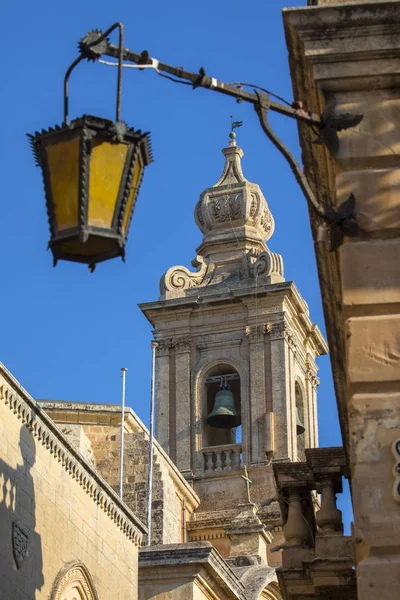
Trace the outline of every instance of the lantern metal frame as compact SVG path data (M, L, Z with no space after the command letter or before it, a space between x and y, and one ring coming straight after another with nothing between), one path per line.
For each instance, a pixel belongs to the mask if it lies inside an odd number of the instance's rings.
M125 259L125 246L133 214L145 167L153 160L149 134L129 128L121 119L122 71L124 29L122 23L116 23L103 33L95 29L88 33L79 43L81 54L67 69L64 79L64 118L63 125L38 132L34 135L28 134L37 164L42 170L51 239L48 246L52 251L55 266L60 259L88 264L92 272L97 263L119 256ZM117 91L116 92L116 122L89 115L85 115L69 123L69 81L72 72L83 59L94 60L98 57L98 51L105 51L109 44L107 37L115 29L119 30ZM93 140L126 144L128 148L121 175L110 228L89 224L89 206L90 162ZM50 145L67 142L79 138L79 166L77 198L77 222L75 226L58 230L55 206L52 188L51 176L46 150ZM104 249L95 254L85 254L79 246L95 239L103 241ZM139 160L141 168L139 176L133 189L134 172ZM107 238L111 242L107 246ZM74 243L76 252L72 250ZM93 44L95 49L91 50Z
M45 130L30 138L37 161L42 170L51 239L48 246L52 251L55 266L59 260L66 260L88 264L91 271L95 269L95 264L118 256L125 257L125 246L137 198L144 172L143 167L136 185L128 218L125 225L125 218L129 197L132 191L132 183L135 166L140 159L145 167L152 161L151 145L149 139L149 134L129 128L122 122L117 123L104 119L88 115L84 115L70 124ZM91 142L97 138L113 142L127 142L130 146L125 160L110 229L88 224L89 197L90 159ZM53 199L50 175L46 154L47 142L65 141L79 137L79 171L78 194L78 222L76 226L58 231L56 225L55 203ZM85 244L91 236L115 241L113 247L93 258L88 258L79 254L67 253L62 248L64 243L78 241Z

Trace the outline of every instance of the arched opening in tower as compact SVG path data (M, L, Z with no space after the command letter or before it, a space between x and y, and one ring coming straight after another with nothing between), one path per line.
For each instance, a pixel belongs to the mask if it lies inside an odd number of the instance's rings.
M240 385L240 377L237 371L230 364L220 364L211 368L207 374L205 384L206 388L205 393L203 429L203 443L207 446L217 446L237 443L241 441L241 408Z
M295 386L296 419L296 428L297 452L297 456L298 460L302 462L306 460L305 453L306 439L306 435L304 429L305 418L304 401L304 396L303 391L298 381L296 381Z

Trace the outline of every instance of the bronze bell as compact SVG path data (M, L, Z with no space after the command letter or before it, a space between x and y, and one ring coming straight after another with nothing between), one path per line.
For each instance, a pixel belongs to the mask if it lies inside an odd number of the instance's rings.
M296 406L296 431L297 435L300 435L304 433L305 432L305 428L300 419L299 414L298 408Z
M221 386L215 397L214 407L212 411L208 416L206 421L209 426L222 429L232 429L239 426L241 423L241 418L236 409L233 394L226 383L221 377Z

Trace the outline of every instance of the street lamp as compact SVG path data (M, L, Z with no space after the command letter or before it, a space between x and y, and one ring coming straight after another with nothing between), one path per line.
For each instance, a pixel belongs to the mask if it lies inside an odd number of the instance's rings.
M54 266L60 259L88 264L92 272L96 263L119 256L124 258L126 241L145 166L152 161L149 135L128 127L120 118L122 58L119 66L115 123L106 119L85 115L69 123L68 112L68 82L70 74L83 57L81 56L69 68L65 77L64 94L64 122L61 127L57 126L29 136L37 162L42 169L51 237L49 245L54 257ZM98 32L90 32L89 37L95 35L98 44L116 27L120 27L120 47L123 42L123 30L121 24L116 24L103 35Z
M42 168L51 233L50 247L56 264L58 259L87 263L92 271L97 262L124 255L129 226L145 166L151 161L149 135L128 128L120 119L123 68L152 69L162 77L197 88L201 87L233 97L239 102L250 102L255 108L263 131L288 162L312 210L317 214L318 228L317 240L330 243L330 250L335 250L345 236L358 236L361 231L356 221L355 200L352 195L336 212L331 206L324 207L312 190L301 168L289 150L272 130L267 118L270 110L301 121L312 127L316 136L316 142L324 143L334 157L339 151L338 131L357 125L364 116L335 112L336 101L332 93L325 92L326 103L322 116L312 114L304 108L301 102L281 103L272 100L271 96L282 99L261 87L240 82L225 83L207 75L203 68L194 73L167 64L150 57L147 51L137 54L123 47L123 24L116 23L104 33L98 30L90 31L79 43L80 55L67 70L64 81L64 126L30 136L37 163ZM118 67L118 79L115 123L92 116L84 116L69 123L68 114L68 85L71 72L84 59ZM119 46L111 45L107 37L115 29L119 29ZM104 61L101 56L117 57L117 62ZM254 87L254 93L247 91L246 87Z

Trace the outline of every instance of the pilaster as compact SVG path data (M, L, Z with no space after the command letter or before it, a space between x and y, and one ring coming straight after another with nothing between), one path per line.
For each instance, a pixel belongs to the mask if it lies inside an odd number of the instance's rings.
M170 363L171 339L164 339L162 340L157 340L158 345L156 349L155 369L156 375L156 421L155 434L158 441L164 450L169 454L170 448Z
M256 463L265 460L265 424L266 402L265 358L265 342L266 326L258 324L246 327L246 334L249 346L250 378L250 417L249 422L251 435L250 439L251 443L251 462Z
M287 324L283 321L269 325L268 330L268 338L270 346L272 384L272 409L275 415L275 446L274 459L283 459L293 456L292 424L292 407L290 371L290 350L286 336L287 330Z
M191 349L191 339L188 335L187 337L175 339L173 343L175 354L175 409L176 448L175 452L176 458L175 462L180 471L187 475L191 474L191 404L190 400L191 382L190 371Z

